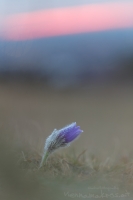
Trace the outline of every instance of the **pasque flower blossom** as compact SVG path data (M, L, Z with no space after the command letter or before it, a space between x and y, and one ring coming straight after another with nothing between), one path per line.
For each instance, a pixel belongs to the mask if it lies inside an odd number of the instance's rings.
M42 167L44 163L50 154L53 153L53 152L61 147L65 147L70 145L70 143L76 139L83 131L81 130L79 126L76 125L76 122L73 123L59 130L55 129L54 130L52 133L46 140L44 148L44 151L40 165L40 167Z

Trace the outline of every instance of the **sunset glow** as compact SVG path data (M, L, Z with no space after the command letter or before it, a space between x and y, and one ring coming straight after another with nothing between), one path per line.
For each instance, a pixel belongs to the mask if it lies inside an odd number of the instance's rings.
M10 40L23 40L37 38L56 36L87 32L91 32L114 29L127 28L133 27L133 2L121 3L110 3L96 4L73 7L65 8L52 9L34 12L30 13L26 13L16 14L6 17L3 22L2 38Z

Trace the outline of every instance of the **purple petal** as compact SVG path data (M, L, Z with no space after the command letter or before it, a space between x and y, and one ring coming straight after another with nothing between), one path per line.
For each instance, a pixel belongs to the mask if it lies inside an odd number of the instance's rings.
M77 131L69 133L65 136L65 140L67 144L68 143L74 140L75 139L80 135L82 131L81 130L77 130Z
M64 138L64 142L66 143L70 143L71 142L78 137L81 133L82 132L83 132L80 128L79 126L76 126L76 122L74 123L73 123L67 126L60 130L59 129L60 134L59 135Z

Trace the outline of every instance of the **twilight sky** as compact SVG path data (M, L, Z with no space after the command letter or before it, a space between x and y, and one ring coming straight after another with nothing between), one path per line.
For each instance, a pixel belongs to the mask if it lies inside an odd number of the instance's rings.
M11 40L21 40L52 36L73 34L78 33L98 31L115 29L128 28L133 28L133 0L114 0L110 1L98 0L69 0L65 1L61 0L52 0L48 1L40 0L41 1L33 0L25 0L21 1L15 0L10 1L8 0L0 1L0 37Z
M118 3L125 2L132 2L132 0L48 0L50 1L42 0L22 0L24 1L16 0L0 0L0 13L1 15L5 15L17 13L24 12L29 12L33 11L46 9L53 8L57 8L73 6L80 5L95 4L99 3L116 2L120 2Z

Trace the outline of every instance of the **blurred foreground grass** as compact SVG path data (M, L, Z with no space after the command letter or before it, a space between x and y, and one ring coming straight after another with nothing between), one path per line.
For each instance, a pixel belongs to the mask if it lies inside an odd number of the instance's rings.
M125 199L132 199L133 177L133 160L123 157L119 160L112 160L109 157L104 160L100 160L100 158L94 155L86 156L86 152L85 150L78 154L72 151L68 154L64 153L58 153L54 154L50 157L45 165L40 169L38 170L41 157L35 153L27 152L22 151L9 142L1 137L0 140L0 199L5 200L19 200L23 199L27 200L42 199L56 200L71 199L71 198L78 199L94 199L96 198L101 199L105 198L110 199L114 198Z

